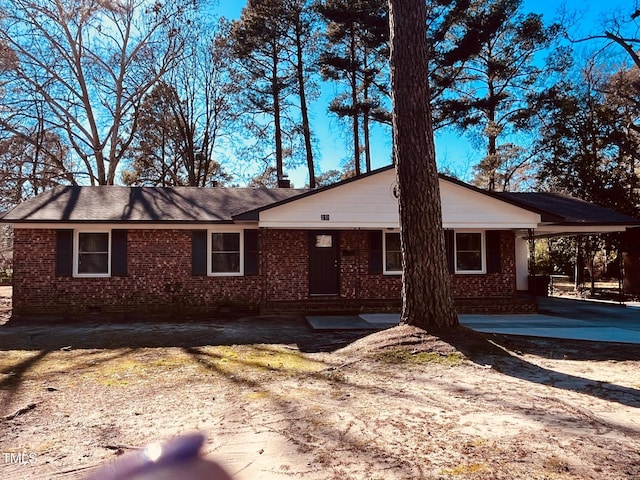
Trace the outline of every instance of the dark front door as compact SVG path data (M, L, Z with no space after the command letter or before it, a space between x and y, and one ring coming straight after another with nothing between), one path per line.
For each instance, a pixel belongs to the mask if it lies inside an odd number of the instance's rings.
M339 291L338 239L338 232L310 232L310 248L309 269L310 295L337 295Z

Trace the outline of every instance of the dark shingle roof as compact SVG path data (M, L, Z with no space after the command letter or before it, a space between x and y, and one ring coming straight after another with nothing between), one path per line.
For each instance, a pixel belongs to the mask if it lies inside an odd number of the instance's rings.
M57 187L22 203L0 218L0 222L11 223L83 222L136 223L229 223L235 220L257 220L262 210L337 187L359 179L353 177L342 182L314 190L300 189L201 188L193 187L124 187L110 186L88 187ZM543 222L558 224L605 225L640 225L640 220L591 203L561 194L532 192L528 193L488 192L441 175L442 178L525 209L541 214ZM368 176L393 168L389 166L363 176Z
M496 195L510 202L538 212L542 214L542 221L563 224L604 225L619 225L640 224L640 220L635 218L598 205L563 194L543 192L501 192Z
M143 187L98 186L94 187L63 186L55 188L22 203L5 215L2 220L6 222L55 222L59 221L76 222L134 222L147 223L160 221L178 223L221 223L232 222L232 216L298 195L306 191L302 189L253 189L249 188Z

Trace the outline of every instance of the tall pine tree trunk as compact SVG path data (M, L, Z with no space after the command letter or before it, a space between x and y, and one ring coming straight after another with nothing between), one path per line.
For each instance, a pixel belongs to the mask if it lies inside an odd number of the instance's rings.
M355 176L361 175L360 156L359 121L358 100L358 93L356 52L355 33L352 32L350 43L350 58L352 63L350 72L349 73L350 78L351 98L352 118L353 140ZM356 27L352 26L352 30Z
M365 164L366 173L371 171L371 153L369 123L370 110L369 99L369 91L370 81L367 74L365 74L365 79L363 83L363 130L364 142ZM368 72L368 52L365 52L363 61L364 65L364 71Z
M309 177L309 185L312 189L316 188L315 170L311 137L311 131L306 96L304 66L304 51L302 39L302 35L299 18L295 32L296 60L296 73L298 85L302 124L306 155L307 166Z
M391 69L395 160L400 199L400 218L403 261L403 295L402 322L432 331L453 327L459 324L450 293L450 279L446 259L440 197L429 98L426 35L426 3L422 0L389 0L391 36Z
M280 96L281 88L278 76L278 64L279 62L277 46L274 39L272 45L271 86L273 107L274 123L275 149L276 167L278 186L280 186L280 181L284 179L284 159L282 143L282 134L281 115Z
M489 191L496 191L497 170L501 162L498 156L497 141L497 136L498 134L496 120L496 108L495 103L489 107L488 118L489 132L488 136L487 163L485 166L488 176L488 185L487 187ZM497 98L492 80L489 83L489 93L488 97L492 100Z

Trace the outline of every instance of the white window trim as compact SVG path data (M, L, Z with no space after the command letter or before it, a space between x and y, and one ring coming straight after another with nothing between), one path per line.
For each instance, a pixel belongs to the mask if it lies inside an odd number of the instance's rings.
M477 274L475 275L486 274L487 269L486 252L486 230L454 230L454 264L455 274L470 275ZM479 233L481 236L481 258L482 266L481 270L459 270L457 264L458 266L457 257L458 252L457 243L457 233Z
M240 228L236 229L230 228L224 229L208 229L207 236L207 272L208 276L219 277L244 276L244 257L245 253L244 242L244 229ZM239 272L212 272L212 242L211 238L213 233L239 233L239 248L240 252Z
M81 278L106 278L111 277L111 267L112 241L111 230L109 230L91 228L74 230L73 247L73 276ZM79 235L85 233L93 233L108 234L108 254L107 273L81 273L78 271L79 265Z
M386 275L402 275L402 269L398 270L387 270L386 253L387 253L386 238L387 233L395 233L399 234L401 230L397 229L391 230L386 230L382 232L383 246L382 250L383 274Z

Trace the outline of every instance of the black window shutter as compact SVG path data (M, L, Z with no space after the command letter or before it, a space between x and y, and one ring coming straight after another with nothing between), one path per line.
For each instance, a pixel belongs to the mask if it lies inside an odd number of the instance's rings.
M192 276L207 276L207 230L194 230L192 233Z
M369 273L374 274L379 274L383 273L383 243L382 239L383 231L369 231Z
M251 230L244 230L244 275L259 275L259 259L258 236L258 230L253 229Z
M455 245L455 234L454 230L444 230L445 242L446 253L447 263L448 269L451 274L455 273L455 257L454 253Z
M111 246L112 250L111 255L111 276L127 276L127 230L123 229L114 229L111 233Z
M488 230L486 233L486 247L487 269L487 273L500 273L501 269L501 246L500 244L501 232L497 230Z
M70 277L73 273L73 230L62 229L60 230L56 230L56 275L59 276Z

